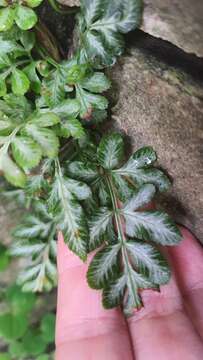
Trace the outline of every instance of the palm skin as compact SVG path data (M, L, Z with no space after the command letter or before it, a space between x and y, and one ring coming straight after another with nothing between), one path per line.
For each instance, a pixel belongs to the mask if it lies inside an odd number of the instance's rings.
M143 291L142 296L144 304L144 308L134 313L132 317L126 320L119 309L107 310L102 309L100 292L89 289L86 280L87 264L83 264L75 255L69 252L60 234L58 244L58 265L59 277L56 336L56 360L162 360L201 360L203 356L203 256L202 247L188 230L181 228L183 239L180 245L175 247L169 247L166 254L173 270L173 275L169 284L162 287L160 293L150 290Z

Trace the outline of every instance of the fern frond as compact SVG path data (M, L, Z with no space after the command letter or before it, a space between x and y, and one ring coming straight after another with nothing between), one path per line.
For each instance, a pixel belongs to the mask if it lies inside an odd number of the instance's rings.
M87 59L100 67L108 66L114 64L116 57L121 54L124 48L124 43L122 34L126 33L134 29L140 25L142 13L142 1L140 0L109 1L97 0L90 1L82 0L81 2L82 12L78 19L78 24L80 35L81 48Z
M150 146L137 150L125 163L124 143L122 135L115 133L102 137L92 129L107 118L108 100L104 94L110 87L110 81L101 69L115 63L116 59L124 50L124 34L138 27L141 21L142 7L142 0L81 0L81 10L77 17L77 30L76 37L79 43L79 47L71 59L57 62L38 44L39 38L33 31L24 31L31 29L36 23L37 17L32 8L39 5L42 0L24 0L23 5L19 2L1 2L0 7L0 171L8 182L25 190L16 190L15 196L25 203L29 211L20 225L16 227L13 235L16 240L9 251L11 255L25 257L25 266L19 275L18 281L25 291L37 291L50 290L56 283L56 240L58 230L62 231L64 239L70 250L85 262L88 252L100 248L92 260L86 277L91 288L102 290L103 305L106 309L121 305L126 314L131 314L132 310L142 306L141 289L156 289L169 281L170 273L167 263L157 248L157 244L172 246L179 243L181 236L179 230L169 216L162 211L146 210L145 207L154 200L156 193L166 191L170 185L168 177L159 169L154 166L157 157L155 152Z
M61 168L59 161L57 160L55 164L55 177L52 189L48 201L50 210L55 214L58 227L63 233L65 242L66 242L71 250L79 256L82 260L86 260L88 245L88 230L86 217L80 201L88 198L91 194L89 187L85 184L75 180L65 177Z
M124 144L121 135L111 134L103 137L98 147L97 158L94 162L83 165L77 161L69 164L68 169L72 177L81 179L83 175L82 168L84 169L84 176L93 190L96 182L99 186L98 200L101 206L89 221L90 237L90 250L102 245L104 246L94 257L90 265L87 276L88 282L91 287L97 289L103 289L103 303L106 308L122 305L126 314L131 313L132 309L142 307L142 301L139 290L157 287L168 282L170 273L167 263L154 245L149 245L148 241L164 245L176 245L181 239L180 232L168 215L160 211L144 211L143 208L151 202L159 188L165 175L159 170L161 181L147 184L143 180L139 187L132 176L129 188L126 179L127 169L131 168L134 172L138 170L146 171L150 168L151 172L156 174L156 169L152 165L156 159L156 155L152 148L144 148L137 151L126 164L122 165L124 154ZM106 194L101 196L101 183ZM105 201L106 208L101 207ZM125 196L125 204L121 203ZM140 243L140 239L147 242Z
M14 230L13 235L15 240L10 249L10 255L18 257L25 257L23 270L18 274L18 282L24 291L40 292L44 290L49 290L56 285L57 278L56 259L56 236L57 230L55 221L48 212L47 208L44 202L40 201L36 201L33 203L32 210L33 214L27 215L21 225L20 225Z

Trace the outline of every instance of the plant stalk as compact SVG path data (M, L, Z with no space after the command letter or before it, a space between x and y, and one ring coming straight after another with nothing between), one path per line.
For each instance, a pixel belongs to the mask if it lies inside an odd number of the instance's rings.
M126 247L126 238L125 233L123 227L122 218L120 212L120 208L118 204L119 203L119 199L117 199L116 192L113 183L112 178L110 174L107 174L106 179L106 180L110 195L115 219L116 230L118 235L119 242L121 243L122 255L124 267L124 271L128 278L130 283L134 300L135 305L137 301L137 290L135 287L134 282L132 276L132 268L128 257L128 253Z

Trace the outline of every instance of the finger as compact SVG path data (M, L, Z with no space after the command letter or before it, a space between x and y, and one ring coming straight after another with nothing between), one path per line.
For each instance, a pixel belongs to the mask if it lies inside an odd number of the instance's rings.
M170 284L162 289L161 293L154 292L150 290L143 292L144 309L136 314L128 320L135 356L137 360L153 360L157 359L166 360L178 360L182 359L187 360L199 360L203 353L203 348L202 343L196 332L195 332L192 324L184 311L175 281L171 280Z
M130 331L135 355L137 360L144 360L149 359L178 360L183 358L185 360L198 360L202 357L203 351L203 346L200 338L194 328L192 323L184 310L183 300L174 275L173 276L169 284L162 287L160 293L149 290L143 291L142 295L144 306L144 308L136 313L128 321Z
M57 313L56 338L56 360L71 360L75 359L80 360L89 360L93 359L102 360L122 360L125 358L129 360L133 360L132 351L127 326L125 321L121 313L118 309L107 311L102 308L100 292L89 289L86 280L87 265L83 264L76 256L69 251L64 243L62 236L60 234L58 244L58 271L59 275L58 288Z
M170 248L169 251L170 258L175 271L176 278L183 297L184 303L188 314L195 326L201 337L203 338L203 250L201 246L193 235L185 228L181 228L184 240L180 244L179 246Z

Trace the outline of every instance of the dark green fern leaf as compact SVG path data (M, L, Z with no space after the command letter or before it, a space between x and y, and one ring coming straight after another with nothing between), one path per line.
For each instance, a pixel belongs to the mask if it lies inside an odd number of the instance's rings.
M24 257L25 259L25 266L18 276L18 282L24 291L40 292L50 290L56 285L57 276L56 265L56 226L55 219L50 215L44 202L40 201L33 202L32 210L32 214L26 215L21 225L17 226L13 232L13 236L15 240L11 247L10 252L11 256Z
M108 308L122 305L126 314L130 314L134 308L140 308L142 304L140 291L144 289L156 289L169 281L170 273L167 263L157 249L156 244L172 246L178 244L181 238L178 228L165 212L157 211L142 210L152 201L158 190L164 190L159 184L168 183L167 177L159 170L152 166L156 159L156 154L152 148L142 148L133 155L126 164L122 165L124 156L124 144L121 136L117 134L110 134L103 137L98 147L96 161L83 163L76 161L68 165L68 171L71 176L88 182L94 193L98 194L97 200L100 206L97 210L93 209L93 213L89 223L89 246L91 250L103 245L102 249L95 255L90 265L87 276L88 282L91 287L97 289L103 289L103 305ZM157 175L156 180L152 176L148 181L137 181L139 175L131 176L131 171L135 172L141 169L144 175L150 169L151 173Z
M116 57L122 53L124 48L124 43L122 34L124 34L134 29L140 25L142 13L142 0L127 0L121 1L95 0L91 1L87 0L81 0L82 13L78 16L78 26L80 34L80 44L85 57L90 61L94 63L94 66L108 66L114 64Z

